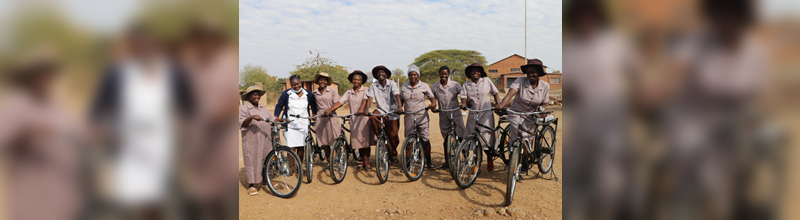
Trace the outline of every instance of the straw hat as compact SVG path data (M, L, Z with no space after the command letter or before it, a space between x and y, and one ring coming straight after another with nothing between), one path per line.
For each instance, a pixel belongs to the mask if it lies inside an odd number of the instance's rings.
M319 78L323 77L327 78L327 84L329 87L332 83L332 79L328 74L324 72L317 73L314 77L313 83L315 84L319 84L318 83Z
M257 91L262 96L267 92L265 91L260 88L256 86L249 86L244 92L241 97L242 100L247 101L248 101L248 98L247 98L251 92Z

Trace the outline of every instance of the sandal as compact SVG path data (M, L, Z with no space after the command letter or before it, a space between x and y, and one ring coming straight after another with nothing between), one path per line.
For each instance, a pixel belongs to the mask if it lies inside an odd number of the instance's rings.
M256 188L254 187L249 187L248 192L248 193L250 196L254 196L258 194L258 192Z
M362 164L358 164L355 168L354 166L354 170L357 170L365 168L364 167L364 165Z

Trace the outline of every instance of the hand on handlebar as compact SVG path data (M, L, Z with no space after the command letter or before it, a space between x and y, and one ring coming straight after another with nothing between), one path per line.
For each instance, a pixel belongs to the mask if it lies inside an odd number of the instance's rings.
M289 121L289 119L275 119L274 122L284 122Z

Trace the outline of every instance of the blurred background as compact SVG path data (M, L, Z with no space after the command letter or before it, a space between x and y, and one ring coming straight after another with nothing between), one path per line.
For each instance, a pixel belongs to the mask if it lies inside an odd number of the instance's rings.
M236 145L235 122L238 74L238 2L229 0L169 1L141 0L104 1L100 0L0 0L0 219L236 219Z
M798 219L798 163L792 157L798 155L796 135L800 129L798 89L800 85L800 6L797 1L763 0L683 0L661 1L623 0L569 0L564 2L564 75L574 83L564 87L565 115L571 119L565 127L563 217L567 219Z

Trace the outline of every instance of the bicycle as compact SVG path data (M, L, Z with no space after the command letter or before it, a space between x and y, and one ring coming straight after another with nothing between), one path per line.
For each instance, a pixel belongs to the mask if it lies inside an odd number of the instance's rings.
M456 165L454 160L456 153L455 153L460 142L461 142L461 138L457 134L456 130L457 128L455 124L453 113L457 111L455 110L460 110L460 108L453 108L455 109L439 110L433 110L432 112L436 113L443 112L450 112L449 116L450 122L450 127L452 128L445 138L445 142L447 143L445 150L445 157L448 157L448 170L453 178L455 178L455 172L454 170ZM461 116L460 111L458 111L459 117Z
M377 176L380 182L380 183L384 183L388 180L389 156L387 145L387 138L384 129L385 125L384 122L383 117L392 113L388 112L383 114L379 114L367 113L368 116L378 116L380 119L380 133L377 140L376 145L376 168Z
M450 160L455 160L456 166L456 173L454 174L454 178L458 186L463 189L469 188L473 184L477 177L483 154L482 147L484 144L489 150L490 156L499 156L501 155L494 150L494 145L490 145L486 139L482 136L478 127L482 127L494 132L500 131L500 127L492 128L488 126L484 125L479 122L480 117L475 116L475 126L472 134L464 139L459 146L455 154L457 154ZM466 110L477 112L479 113L492 110L492 109L475 110L468 108L463 108ZM506 164L506 159L502 161Z
M427 111L428 107L411 112L403 112L403 114L414 114L414 128L412 132L408 134L402 146L400 158L402 158L401 163L405 176L412 181L418 180L424 172L425 160L425 154L423 149L421 146L421 138L418 131L417 117L416 113L425 110ZM407 155L407 153L411 153L411 155Z
M325 156L323 152L321 147L317 145L317 143L314 139L312 133L317 134L313 128L315 122L310 121L308 129L309 130L308 134L305 139L303 164L304 163L306 171L307 184L312 182L314 155L319 155L320 161L325 159ZM313 117L305 117L298 115L290 115L290 116L302 119L308 119L308 120L320 117L322 116L318 115Z
M269 153L264 163L264 167L262 173L263 178L267 180L268 187L273 194L282 198L289 198L296 194L302 183L302 170L300 161L298 156L290 147L280 144L280 138L279 131L286 128L282 126L292 121L277 122L271 121L271 132L273 149ZM270 122L268 119L263 121ZM294 179L296 175L296 181Z
M509 146L512 152L511 157L511 164L512 169L508 173L508 180L507 189L505 197L506 206L512 203L515 191L515 186L521 170L522 164L520 164L520 148L525 147L526 152L530 152L531 147L527 140L523 140L523 132L534 137L533 152L529 153L525 161L534 164L538 164L540 170L543 174L549 172L552 167L555 156L555 129L549 124L555 123L557 127L557 119L551 121L539 120L540 115L552 114L552 111L522 113L503 108L509 112L522 116L534 115L536 117L534 131L533 133L527 130L523 127L524 117L520 117L517 130L517 138L513 140ZM546 169L543 165L544 157L551 156ZM548 142L546 148L542 147L542 141ZM549 140L545 139L546 135L552 138ZM541 125L542 129L538 130L536 129Z
M352 132L343 125L350 121L349 117L356 114L354 113L343 116L340 116L332 114L331 117L335 117L342 118L340 125L342 130L339 136L335 140L333 147L330 153L329 167L330 173L334 182L338 184L343 181L344 177L346 176L348 163L347 162L347 158L349 153L356 161L361 161L358 151L353 149L346 136L344 131Z

